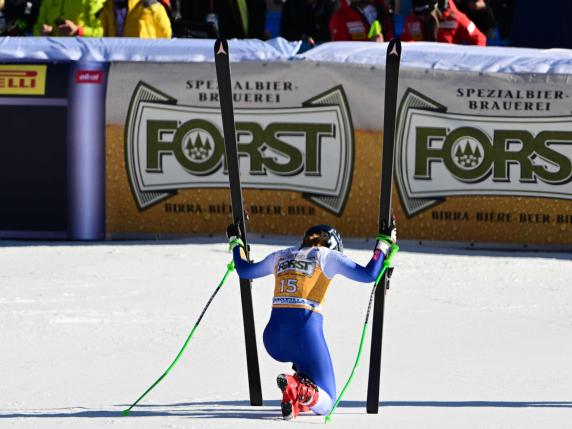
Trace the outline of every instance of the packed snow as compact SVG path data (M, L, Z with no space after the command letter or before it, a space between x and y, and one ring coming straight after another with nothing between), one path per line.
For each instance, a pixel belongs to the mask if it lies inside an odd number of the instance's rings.
M282 421L279 408L280 393L274 382L276 375L291 368L272 360L263 349L262 333L269 316L273 285L272 277L254 281L253 293L264 407L251 407L249 402L241 308L237 276L233 272L209 308L183 356L166 378L126 417L120 414L166 370L181 348L192 327L224 273L230 258L223 236L171 240L86 243L0 241L0 428L264 428L324 424L323 416L305 415L291 422ZM356 375L329 427L338 428L571 428L572 422L572 313L571 254L430 248L404 243L394 262L396 266L386 303L379 415L365 413L371 327ZM349 374L356 356L371 286L336 277L330 287L325 310L325 327L340 391ZM291 238L252 236L253 258L260 259L273 250L297 243ZM360 240L345 240L347 255L364 264L369 260L373 243Z

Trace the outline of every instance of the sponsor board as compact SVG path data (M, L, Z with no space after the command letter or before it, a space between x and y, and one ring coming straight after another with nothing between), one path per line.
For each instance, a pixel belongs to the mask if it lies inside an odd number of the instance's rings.
M301 192L306 199L338 216L343 212L353 175L354 139L351 117L343 88L338 86L308 99L299 106L264 109L235 109L238 153L241 159L241 180L244 188L292 191ZM125 126L125 148L127 168L131 189L138 208L142 211L176 194L178 190L198 188L227 188L228 178L225 166L221 116L219 109L179 105L176 99L143 82L139 82L132 96Z
M77 70L75 74L75 82L79 84L101 84L103 80L103 70Z
M396 157L396 171L400 194L406 214L411 216L442 202L449 196L511 196L548 198L572 200L572 116L515 117L498 115L488 116L453 113L436 101L410 89L403 97L399 112L397 131L397 139L401 142Z
M47 65L0 65L0 95L44 95L46 86L46 75Z
M509 83L493 74L475 80L475 74L441 71L432 76L424 72L404 70L400 87L393 205L397 219L400 239L526 245L572 244L571 150L568 133L572 131L568 93L564 83L517 76ZM331 223L346 237L373 237L377 228L383 112L376 89L383 72L351 66L331 66L326 73L307 64L270 65L235 63L234 98L245 208L250 215L249 231L264 234L302 234L312 223ZM164 81L165 66L151 66L142 74L141 65L124 64L112 67L107 108L107 230L110 235L133 234L220 234L231 220L217 88L211 65L195 65L191 74L185 66L169 65L169 72L178 78Z

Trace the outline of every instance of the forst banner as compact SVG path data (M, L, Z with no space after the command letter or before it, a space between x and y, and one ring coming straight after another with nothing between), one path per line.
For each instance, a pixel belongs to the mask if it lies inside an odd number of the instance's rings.
M396 137L399 143L396 158L396 178L403 216L407 221L402 223L410 237L417 239L456 240L476 242L515 243L530 245L566 245L572 243L572 124L570 90L565 83L568 77L563 75L495 74L437 71L422 80L419 72L410 71L404 81L397 122Z
M537 244L570 244L572 240L572 120L567 75L517 75L401 69L396 134L395 184L393 202L398 222L400 239ZM377 229L383 115L384 69L369 66L298 61L277 63L245 62L232 64L235 117L245 205L250 217L249 231L272 234L299 234L314 223L332 223L346 236L373 237ZM168 64L113 63L110 70L107 106L107 230L109 234L132 233L222 233L231 219L216 75L213 63Z
M333 223L350 236L368 236L376 231L381 149L380 133L373 125L382 122L382 113L379 109L362 122L351 116L362 108L351 105L361 103L353 88L332 78L326 78L314 64L244 62L232 64L232 74L237 141L245 206L250 218L248 229L255 232L277 234L300 234L313 223ZM113 63L110 70L107 109L107 233L223 233L231 220L230 197L224 157L224 143L214 63L160 64ZM377 72L374 81L382 79L384 75Z

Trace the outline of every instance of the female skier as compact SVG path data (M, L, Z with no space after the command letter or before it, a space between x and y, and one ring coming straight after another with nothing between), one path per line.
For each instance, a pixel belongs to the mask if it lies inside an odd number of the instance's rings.
M383 260L397 235L393 222L391 236L379 236L371 259L365 267L356 263L342 253L343 247L340 234L330 225L316 225L305 231L301 247L292 247L271 253L260 262L252 263L244 259L238 226L232 224L226 229L237 272L241 278L252 279L274 274L275 284L271 315L263 334L263 341L268 354L277 361L293 363L294 375L280 374L277 378L277 384L283 395L281 404L282 416L287 420L294 418L301 412L312 411L319 415L326 415L331 409L336 398L336 384L330 354L323 333L322 307L330 281L337 273L359 282L374 282L381 269Z

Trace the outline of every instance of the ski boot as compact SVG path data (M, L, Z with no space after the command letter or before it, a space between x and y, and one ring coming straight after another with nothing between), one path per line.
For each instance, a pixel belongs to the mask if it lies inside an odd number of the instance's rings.
M281 374L277 376L277 384L283 395L281 406L282 415L285 420L290 420L298 416L300 411L297 398L298 396L298 382L295 377L287 374Z
M310 411L310 409L318 403L319 397L319 391L318 386L314 383L308 378L302 375L297 373L294 377L298 383L297 394L297 400L298 404L299 412L305 412Z

